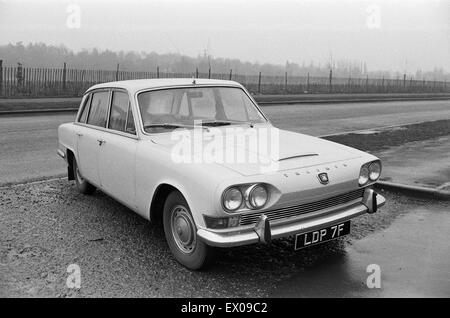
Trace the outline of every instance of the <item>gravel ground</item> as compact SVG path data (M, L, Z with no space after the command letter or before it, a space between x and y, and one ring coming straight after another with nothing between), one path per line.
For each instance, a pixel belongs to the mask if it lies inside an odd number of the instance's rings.
M151 224L114 200L98 191L92 196L83 196L77 192L74 183L62 180L44 182L0 189L0 297L169 297L249 297L267 296L280 283L296 273L307 271L315 264L344 252L345 247L360 239L388 226L396 217L405 213L413 206L428 204L444 204L417 199L413 200L387 193L388 204L376 214L362 216L353 220L351 236L300 251L294 252L292 240L277 240L269 246L255 245L218 251L218 261L214 267L205 272L191 272L174 261L166 245L163 232L160 226ZM75 290L66 288L67 266L73 263L81 267L81 289Z

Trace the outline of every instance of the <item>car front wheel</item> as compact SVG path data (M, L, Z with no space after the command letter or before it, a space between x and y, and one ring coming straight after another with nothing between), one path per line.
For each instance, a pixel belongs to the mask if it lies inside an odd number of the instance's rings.
M177 191L173 191L168 197L164 206L164 215L163 219L165 236L170 249L173 255L177 261L186 267L193 270L203 269L212 263L214 256L214 249L198 239L197 234L197 229L188 205L181 193Z

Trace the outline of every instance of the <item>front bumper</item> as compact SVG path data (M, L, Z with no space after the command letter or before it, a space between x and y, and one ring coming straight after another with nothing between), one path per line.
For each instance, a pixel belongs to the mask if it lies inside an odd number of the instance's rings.
M362 201L345 208L338 209L329 213L320 214L316 217L297 220L287 223L270 225L268 218L263 213L258 222L254 227L243 230L223 232L217 232L206 229L199 229L197 232L198 237L208 245L220 247L229 247L245 245L256 243L267 243L274 239L290 236L296 234L300 234L316 230L346 221L360 215L367 213L375 213L377 209L385 204L385 198L371 189L367 188L364 193L364 196Z

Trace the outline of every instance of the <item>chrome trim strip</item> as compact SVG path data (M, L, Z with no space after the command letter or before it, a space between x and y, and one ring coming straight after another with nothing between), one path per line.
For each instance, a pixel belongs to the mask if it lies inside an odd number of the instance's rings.
M282 161L291 159L298 158L314 156L318 156L318 154L314 153L310 153L312 154L296 155L292 156L278 159L278 161Z

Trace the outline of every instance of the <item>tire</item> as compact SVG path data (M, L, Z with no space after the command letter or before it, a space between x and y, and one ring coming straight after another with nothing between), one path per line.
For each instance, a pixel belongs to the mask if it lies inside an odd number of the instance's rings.
M95 187L82 177L77 165L77 163L75 159L73 159L73 173L78 191L83 194L89 195L93 193L96 189Z
M194 270L204 269L211 265L214 259L215 249L199 240L196 234L197 229L188 205L185 199L181 193L177 191L173 191L168 196L164 205L163 223L166 240L175 259L181 264L189 269ZM176 231L177 229L181 232Z

